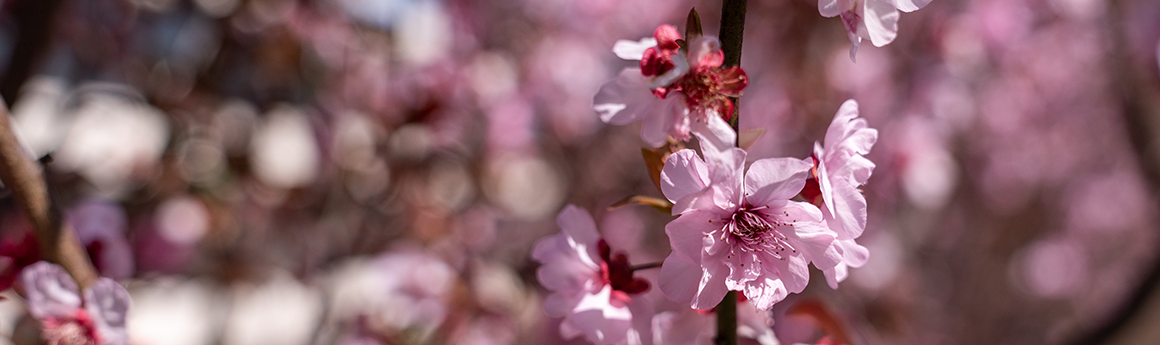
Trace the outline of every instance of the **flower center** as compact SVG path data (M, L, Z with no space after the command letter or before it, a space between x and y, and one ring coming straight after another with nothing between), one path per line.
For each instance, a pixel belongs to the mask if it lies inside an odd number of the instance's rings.
M722 235L722 240L727 242L733 240L736 248L740 248L742 252L765 252L781 260L785 259L787 250L795 254L797 250L789 243L787 238L779 229L786 226L792 226L792 222L788 223L780 222L775 220L771 221L769 217L759 211L766 208L764 206L755 208L748 206L740 207L728 220Z
M601 260L600 264L602 281L606 284L611 285L614 290L623 292L629 294L637 294L647 291L649 285L647 280L634 277L632 268L625 253L619 252L614 255L605 240L601 239L598 243L598 247L601 255Z

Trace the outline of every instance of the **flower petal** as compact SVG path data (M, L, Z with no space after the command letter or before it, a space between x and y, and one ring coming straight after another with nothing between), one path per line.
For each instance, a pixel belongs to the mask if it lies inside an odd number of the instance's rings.
M780 158L768 158L755 161L746 173L744 187L746 200L753 206L768 205L779 200L788 200L798 194L805 185L809 172L813 165L812 159Z
M899 12L889 0L865 0L865 8L862 22L865 23L868 37L875 47L880 47L885 46L893 41L897 35L898 25L897 23L900 16Z
M570 319L573 326L582 331L589 340L596 344L614 344L624 340L631 325L633 316L627 305L616 306L611 303L612 287L609 285L605 285L599 292L585 295L574 309Z
M665 259L662 265L657 282L658 287L667 298L673 301L681 303L691 304L694 296L697 294L699 281L702 277L702 269L698 263L695 263L674 252Z
M840 238L851 239L859 237L865 229L867 217L867 205L864 197L851 181L832 181L832 201L833 209L825 211L826 225L832 230L837 233Z
M561 230L561 233L567 236L579 244L583 244L590 249L591 258L599 257L599 253L596 250L596 245L600 239L595 223L591 215L585 210L572 204L567 204L557 217L557 224Z
M673 254L678 255L690 262L699 263L704 249L704 239L710 232L720 229L723 225L719 218L710 211L697 210L683 214L665 226L665 231L669 238Z
M931 2L931 0L894 0L893 2L896 8L904 12L912 12L922 8Z
M715 111L710 110L704 121L696 121L691 124L691 131L697 137L703 152L709 150L714 155L722 155L729 150L736 147L737 134L721 116Z
M744 291L745 295L757 310L762 310L766 311L772 308L774 304L783 300L787 297L789 293L782 280L765 277L765 278L747 283Z
M818 3L819 13L824 17L830 18L837 16L843 12L848 11L853 9L855 5L855 0L819 0Z
M126 317L131 305L130 295L124 287L109 278L101 278L85 291L84 296L86 309L93 320L103 345L123 345L129 343L126 329Z
M683 149L669 156L662 169L660 183L662 192L669 200L674 203L688 195L705 189L709 182L709 175L708 168L702 159L692 149Z
M594 97L593 108L604 122L616 125L626 125L652 113L652 110L660 99L655 96L646 85L645 79L638 68L625 68L615 79L604 84Z
M71 276L61 267L44 261L40 261L24 268L21 274L20 281L23 285L29 311L35 318L42 320L48 317L71 317L82 304L82 300L75 282Z
M618 40L613 46L612 50L619 58L627 60L639 60L643 59L644 51L657 45L656 39L652 37L643 37L639 41L623 40Z
M695 309L707 309L715 307L724 297L728 291L725 285L726 274L724 265L716 261L708 262L702 259L702 275L698 286L698 290L692 301L691 307Z
M631 327L628 331L626 338L628 345L653 345L653 340L652 321L655 311L651 301L642 295L640 295L633 298L628 305L628 307L632 313L632 320Z
M655 101L652 102L649 108L645 110L650 113L643 115L643 122L641 130L641 136L645 143L652 147L658 147L664 144L668 138L676 120L685 117L686 110L682 103L681 96L672 93L664 99L658 99L654 96Z

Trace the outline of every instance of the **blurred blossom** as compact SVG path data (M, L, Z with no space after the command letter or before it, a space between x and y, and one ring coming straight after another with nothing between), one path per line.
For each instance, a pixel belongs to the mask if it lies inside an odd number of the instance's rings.
M716 314L708 310L683 309L679 311L670 311L659 313L652 320L654 338L659 344L674 345L705 345L714 344L713 339L716 333ZM773 321L768 312L756 309L748 300L741 298L737 305L737 332L740 344L780 345L772 329Z
M241 0L195 0L194 2L197 6L197 8L210 17L217 18L223 17L228 15L237 9L241 2Z
M433 135L428 126L421 124L407 124L396 129L390 136L388 140L389 150L391 155L398 159L412 161L418 161L427 157L433 148Z
M190 196L178 196L167 200L160 205L156 213L159 234L168 241L179 245L188 246L196 244L210 229L210 221L208 210L200 200Z
M456 270L432 254L421 250L403 247L395 249L370 260L355 260L347 262L330 277L331 317L349 321L364 318L370 332L388 336L412 329L418 340L426 339L440 326L449 311L447 305L453 287L456 282Z
M125 324L131 301L129 293L120 285L107 278L100 278L81 293L72 277L60 266L42 261L25 268L21 276L21 284L23 293L28 303L29 313L41 323L41 337L47 344L76 345L90 344L101 345L125 345L129 344Z
M217 142L201 138L191 138L182 142L177 150L177 156L180 172L186 180L192 183L205 185L221 177L225 173L226 157L224 152Z
M566 186L556 167L541 158L522 156L500 156L489 161L487 165L486 183L483 184L483 190L487 197L502 207L510 214L518 218L530 220L545 218L558 208L565 196Z
M903 266L905 258L902 245L892 232L882 231L866 237L864 244L870 252L874 253L860 269L851 272L851 280L860 287L873 291L877 291L890 285L896 278Z
M453 159L441 159L432 164L430 172L427 178L427 184L429 192L435 201L441 206L449 210L459 210L465 208L475 195L474 177L463 162Z
M1073 241L1065 238L1035 241L1015 256L1011 263L1012 278L1031 293L1046 298L1063 298L1080 292L1091 278L1088 273L1089 259L1080 246Z
M112 195L128 192L135 182L151 177L154 168L168 144L170 133L168 118L159 110L136 100L104 91L91 91L80 95L80 106L75 112L75 117L56 156L58 161L55 166L67 171L76 171L86 178L103 192Z
M312 287L304 285L285 272L273 272L272 277L267 281L255 286L244 284L234 285L232 293L232 304L222 337L222 343L228 345L237 344L306 345L313 341L312 337L323 307L321 293Z
M473 295L478 303L486 310L501 314L514 314L520 311L526 303L526 293L523 282L510 267L486 262L477 262L472 268L472 278L471 285Z
M514 344L517 336L516 331L510 323L498 318L485 316L472 319L456 329L451 336L451 340L448 344L459 345L495 345Z
M485 106L492 105L505 99L510 98L517 89L519 76L515 64L505 54L490 52L480 53L475 57L468 68L468 80L480 103Z
M259 124L258 111L253 104L243 100L233 99L224 102L217 108L213 116L211 127L213 134L227 154L232 157L242 156L249 152L251 136Z
M85 245L94 264L101 275L118 280L123 280L132 276L135 270L135 263L131 247L125 236L128 224L126 212L119 204L107 200L97 199L88 199L73 207L67 214L67 221L75 231L80 242Z
M46 76L36 76L28 81L21 91L19 102L12 106L11 113L15 133L26 150L34 157L40 157L58 149L69 125L69 118L63 116L61 100L65 98L68 91L66 81L59 78Z
M945 150L945 145L939 135L940 131L928 120L915 117L909 117L901 123L901 128L893 128L900 133L896 137L899 141L895 147L899 151L895 153L901 167L901 179L904 190L912 204L923 209L933 211L943 208L949 200L958 182L958 167L952 156Z
M214 343L221 333L219 320L227 311L221 298L208 283L196 280L183 280L173 277L163 277L131 286L130 293L133 299L133 312L129 315L128 324L129 335L135 344L178 345L208 345Z
M402 17L408 14L424 0L339 0L336 1L345 12L350 16L360 21L383 28L390 28Z
M453 38L454 30L449 14L445 12L441 2L433 1L422 1L406 8L404 13L393 31L396 44L395 49L402 61L412 65L425 65L442 58L450 51L454 42Z
M259 179L270 186L278 188L288 188L303 187L313 182L317 175L320 158L319 147L310 122L303 110L282 104L268 113L264 122L256 131L251 142L251 166Z
M549 317L560 317L564 319L560 326L560 334L565 340L582 335L595 344L610 344L651 345L653 341L650 329L653 312L652 303L642 294L648 290L650 284L645 280L634 276L626 253L618 251L615 255L601 236L591 215L585 210L573 205L568 205L558 214L557 223L561 232L538 241L532 251L532 258L541 263L536 272L537 280L552 293L545 298L544 309Z

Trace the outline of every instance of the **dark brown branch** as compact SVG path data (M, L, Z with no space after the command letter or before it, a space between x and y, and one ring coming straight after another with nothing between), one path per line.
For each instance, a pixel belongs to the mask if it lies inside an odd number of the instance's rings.
M719 36L724 56L724 67L740 66L747 0L723 0ZM713 342L718 345L737 345L737 299L735 291L729 291L716 308L717 320L717 333ZM740 109L738 99L733 98L734 110L729 122L735 133L740 133L739 126ZM738 141L741 135L737 135Z
M724 62L723 67L740 66L747 0L723 0L722 7L722 17L720 26L719 37L724 55ZM734 112L729 122L734 131L739 133L739 106L737 97L730 100L734 103Z
M11 191L22 211L34 227L43 257L47 260L61 265L72 275L82 289L90 285L98 276L83 247L67 224L61 222L59 215L52 206L47 188L46 182L39 165L27 155L20 145L11 126L10 117L7 107L0 105L0 179Z
M47 52L51 42L54 14L63 2L62 0L40 0L38 1L16 1L11 3L12 16L16 18L18 35L14 43L11 57L0 81L0 97L7 101L6 106L11 107L17 99L20 88L33 73Z

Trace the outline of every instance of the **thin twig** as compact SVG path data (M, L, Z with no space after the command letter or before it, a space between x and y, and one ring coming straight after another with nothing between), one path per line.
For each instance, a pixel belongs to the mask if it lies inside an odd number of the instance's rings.
M82 289L90 285L98 276L83 247L67 224L60 221L59 215L52 207L45 179L39 165L25 153L18 141L11 126L8 108L0 104L0 179L11 191L22 211L34 227L43 257L47 260L62 265L77 282Z

